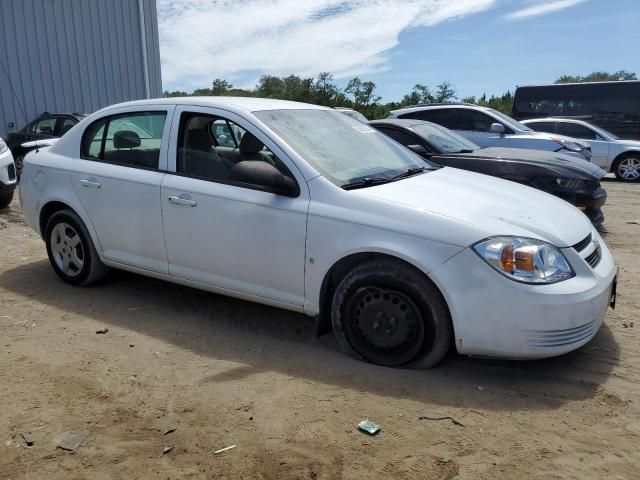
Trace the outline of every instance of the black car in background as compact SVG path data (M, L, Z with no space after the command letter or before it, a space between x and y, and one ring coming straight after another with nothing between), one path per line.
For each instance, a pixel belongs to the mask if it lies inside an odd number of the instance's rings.
M605 220L601 208L606 200L607 194L600 184L601 179L607 173L590 162L559 153L539 150L491 147L481 148L463 137L441 126L429 122L411 119L388 119L368 122L368 124L431 161L443 165L490 175L530 186L562 198L581 209L596 226Z
M22 161L25 154L33 148L24 148L21 144L43 139L58 138L62 136L87 115L79 113L67 113L53 114L45 112L20 130L16 132L9 133L5 140L13 156L19 178L22 168Z

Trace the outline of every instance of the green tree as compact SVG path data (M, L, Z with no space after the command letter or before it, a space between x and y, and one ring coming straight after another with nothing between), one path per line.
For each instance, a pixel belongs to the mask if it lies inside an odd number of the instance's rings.
M349 81L345 89L345 93L351 95L353 99L353 108L359 111L368 117L372 115L375 110L373 107L381 100L381 97L375 94L376 84L370 81L362 81L358 76Z
M404 106L420 104L425 103L430 103L434 101L434 97L431 92L428 86L421 84L415 84L411 92L403 97L399 105Z
M454 87L449 81L444 81L438 85L437 85L435 94L432 101L439 103L452 101L456 99L456 91Z
M222 79L216 78L212 83L212 88L211 90L213 95L218 96L228 95L231 90L233 89L233 85L227 81Z
M619 70L619 71L611 73L599 71L593 72L585 76L575 75L561 75L554 83L558 84L561 83L582 83L589 82L610 81L614 81L637 80L637 75L633 72L628 72L624 70Z

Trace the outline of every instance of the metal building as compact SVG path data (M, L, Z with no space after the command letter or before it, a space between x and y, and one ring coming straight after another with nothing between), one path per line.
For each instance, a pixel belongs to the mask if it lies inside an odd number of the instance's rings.
M110 104L135 99L158 97L162 95L157 14L155 0L0 0L0 136L21 128L35 117L46 111L53 113L72 112L90 113Z

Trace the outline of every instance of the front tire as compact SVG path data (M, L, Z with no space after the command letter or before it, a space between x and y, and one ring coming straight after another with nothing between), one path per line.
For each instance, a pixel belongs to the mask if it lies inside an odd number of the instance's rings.
M94 246L90 236L84 224L77 214L71 210L67 209L54 213L46 224L45 237L47 251L50 262L57 275L65 282L75 286L87 286L97 282L105 276L108 270L106 266L102 263Z
M3 209L9 206L13 199L14 193L15 192L11 192L11 193L4 195L0 196L0 209Z
M635 154L628 154L623 156L616 160L612 168L612 170L618 180L626 182L636 182L640 181L640 152Z
M14 157L14 162L16 170L16 174L18 181L20 180L23 168L24 159L24 155L18 155Z
M336 289L333 299L331 313L333 328L341 348L350 355L380 365L393 367L410 365L415 367L430 368L440 362L449 349L452 336L452 328L449 312L445 302L435 285L416 269L393 260L382 259L368 261L356 267L344 277Z

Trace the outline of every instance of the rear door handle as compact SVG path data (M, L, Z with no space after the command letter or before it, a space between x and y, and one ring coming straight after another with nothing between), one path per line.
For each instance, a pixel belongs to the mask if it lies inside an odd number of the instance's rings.
M101 188L101 184L93 179L94 178L90 179L84 179L80 180L80 184L85 187L88 188Z
M197 202L193 200L187 195L182 194L184 195L176 196L169 196L168 198L169 202L173 203L177 205L181 205L193 207L197 206Z

